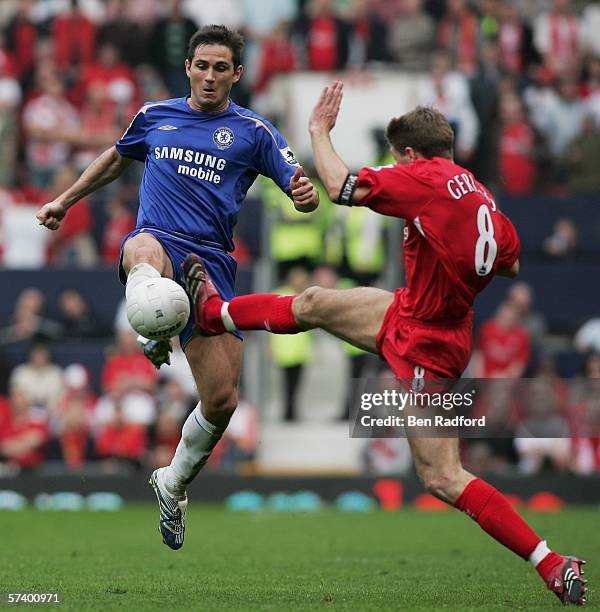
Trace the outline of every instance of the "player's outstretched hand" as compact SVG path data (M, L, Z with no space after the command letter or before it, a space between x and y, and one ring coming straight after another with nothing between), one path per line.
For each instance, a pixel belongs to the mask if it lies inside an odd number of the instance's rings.
M36 215L39 224L52 230L57 230L60 226L60 224L66 213L66 209L63 204L56 201L53 201L42 206Z
M298 166L294 175L290 181L290 188L292 197L296 210L307 213L315 210L319 204L319 194L309 178L302 175L303 171L303 166Z
M313 134L321 132L330 132L335 125L340 108L343 95L343 81L334 81L330 87L325 87L322 92L319 99L312 112L309 119L309 131Z

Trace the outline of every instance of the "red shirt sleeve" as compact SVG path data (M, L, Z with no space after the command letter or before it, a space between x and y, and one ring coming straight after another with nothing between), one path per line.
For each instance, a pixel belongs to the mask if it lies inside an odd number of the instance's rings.
M500 212L500 218L503 220L501 244L499 246L498 268L510 268L516 261L520 255L521 245L516 229L510 220Z
M406 165L395 165L375 167L365 167L360 170L358 177L357 187L368 187L370 191L366 197L355 205L365 206L381 214L400 218L411 219L417 216L423 205L428 199L429 184L419 176L419 171L413 163Z

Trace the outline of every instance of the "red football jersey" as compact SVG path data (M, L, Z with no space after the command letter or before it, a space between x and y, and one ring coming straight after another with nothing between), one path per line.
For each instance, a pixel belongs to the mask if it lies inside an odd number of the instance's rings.
M370 186L370 193L359 204L385 215L402 218L407 221L404 234L404 249L406 284L398 301L399 314L425 322L458 322L470 317L475 296L490 282L498 268L510 268L517 260L520 250L520 243L514 226L499 210L490 193L474 177L469 171L446 159L436 157L429 160L418 160L406 165L396 165L361 169L358 178L358 187Z

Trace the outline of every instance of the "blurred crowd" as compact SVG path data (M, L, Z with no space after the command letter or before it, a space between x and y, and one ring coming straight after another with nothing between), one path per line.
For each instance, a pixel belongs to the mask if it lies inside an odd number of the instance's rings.
M10 372L7 396L0 396L0 465L31 469L48 462L59 462L66 469L72 472L94 464L104 473L122 471L124 467L158 467L169 463L178 444L183 423L197 402L194 383L181 350L177 347L172 358L173 367L159 373L140 351L136 334L128 328L118 333L102 367L99 392L92 387L89 369L76 362L63 368L53 363L49 345L38 340L31 344L27 360ZM258 416L255 408L247 402L241 401L230 426L211 459L210 469L230 470L254 458L258 437Z
M50 200L63 191L99 152L116 142L143 101L186 95L190 88L182 66L191 34L204 24L221 23L242 30L247 40L244 77L232 92L235 100L277 120L269 101L274 78L296 71L356 72L373 70L402 71L418 76L418 103L438 106L456 131L456 158L496 193L516 197L536 193L571 197L600 190L596 159L600 142L600 3L553 0L140 0L3 0L0 4L0 259L6 267L57 265L91 267L116 264L121 240L135 225L140 164L134 165L123 178L80 202L70 212L58 233L30 234L32 207ZM56 459L75 471L90 461L107 470L123 465L165 465L175 448L183 421L195 404L195 390L181 350L175 349L172 368L157 373L141 354L121 310L114 325L101 325L93 306L75 286L61 290L51 317L42 291L29 287L18 296L9 319L0 323L0 349L26 345L29 357L15 368L0 366L0 462L31 468ZM469 441L464 449L466 463L480 471L511 468L530 474L547 467L584 473L600 470L600 355L600 318L588 321L573 337L559 338L535 305L531 286L515 282L494 316L479 327L470 375L488 378L534 377L528 411L500 401L489 408L505 429L493 440ZM269 219L267 236L256 226L237 234L235 256L241 269L251 270L255 258L268 252L276 270L275 290L295 294L311 284L343 288L380 281L389 267L391 222L364 209L323 206L309 215L298 214L271 181L260 181L250 196ZM298 421L298 389L317 349L312 334L270 338L270 358L282 374L282 420ZM226 469L250 463L256 454L261 409L243 400L210 465ZM569 260L578 254L580 228L568 217L557 219L552 233L537 247L544 258ZM94 386L88 364L55 364L52 347L71 341L88 341L101 347L100 382ZM403 440L377 440L366 449L365 468L379 473L396 470L407 457ZM349 380L381 371L377 359L344 344ZM549 345L580 355L576 375L564 383ZM534 421L547 423L546 439L523 436ZM380 148L379 163L390 161L379 133ZM348 418L347 402L341 401L339 419ZM351 384L342 393L352 400Z
M600 3L568 0L264 0L83 0L2 0L0 14L0 210L17 202L39 203L53 197L100 152L120 136L143 101L181 96L190 91L183 67L189 36L201 25L221 22L246 34L245 75L234 91L235 100L270 116L269 92L273 77L295 71L366 71L377 69L420 74L417 103L437 105L447 115L456 132L456 160L473 170L482 182L510 194L526 194L540 188L558 194L599 189L600 181L594 162L600 139L600 46L595 33L600 24ZM50 262L113 262L120 232L131 227L136 205L136 176L131 176L104 195L79 205L77 214L72 213L60 239L47 246Z

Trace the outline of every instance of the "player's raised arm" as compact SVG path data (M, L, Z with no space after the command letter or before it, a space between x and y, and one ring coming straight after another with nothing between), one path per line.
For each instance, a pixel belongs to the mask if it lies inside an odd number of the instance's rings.
M133 160L121 156L114 145L94 160L72 186L52 201L42 206L36 215L39 224L53 230L57 230L68 209L85 196L118 178Z
M334 149L330 136L331 131L335 125L340 108L343 95L343 83L335 80L332 85L324 89L309 118L309 129L317 172L327 191L332 202L349 205L360 200L367 195L369 189L364 187L356 189L357 177L350 174L347 166Z

